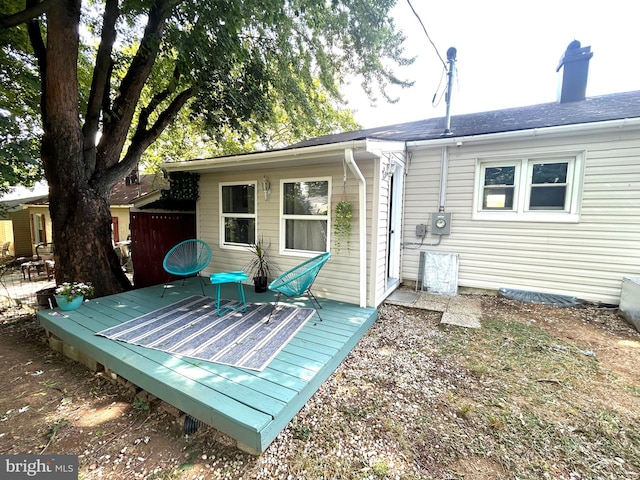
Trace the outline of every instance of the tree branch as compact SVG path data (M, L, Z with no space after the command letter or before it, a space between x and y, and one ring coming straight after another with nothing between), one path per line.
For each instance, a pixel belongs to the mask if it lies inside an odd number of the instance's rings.
M100 116L101 107L105 93L110 93L105 91L110 83L109 75L110 76L112 61L111 56L117 33L115 27L119 14L118 0L106 0L100 44L97 52L91 87L87 107L85 124L83 128L83 132L85 139L85 144L92 142L95 146L95 135L97 132Z
M111 56L117 33L115 26L120 13L118 4L118 0L106 0L100 44L96 56L96 60L94 68L91 87L87 106L85 123L82 130L85 155L85 163L88 173L95 171L96 159L96 138L99 126L101 107L109 108L109 88L113 62Z
M41 93L40 98L40 106L43 124L45 124L47 120L46 101L45 103L46 93L46 68L47 64L46 57L46 47L42 35L40 21L32 19L27 22L27 30L30 42L34 50L35 55L37 59L40 78L40 89ZM27 11L32 3L38 2L36 0L27 0Z
M40 2L30 2L26 9L11 15L0 16L0 29L6 29L20 25L36 18L40 16L51 8L56 7L60 0L44 0Z
M175 92L177 83L180 78L179 68L175 67L173 74L173 81L171 81L168 87L164 90L155 94L147 106L142 109L139 116L137 131L142 131L147 128L150 115L154 112L161 103L168 98L171 93Z
M103 166L108 169L118 163L141 92L149 76L158 54L166 20L174 4L172 0L155 0L148 14L148 21L143 38L127 72L120 85L119 94L114 101L110 117L104 119L104 125L103 134L98 146L97 153L104 165Z
M133 137L130 145L123 159L115 165L95 177L95 183L103 183L110 184L110 182L120 179L133 169L139 161L142 155L148 146L155 141L166 128L175 118L183 106L195 95L197 90L193 87L185 90L178 94L167 108L159 116L159 117L149 130L145 130L139 124Z
M153 125L148 129L139 124L133 137L130 145L125 156L125 159L130 156L135 156L138 160L150 144L154 142L175 118L183 106L195 95L196 89L191 87L178 94L170 104L159 116Z

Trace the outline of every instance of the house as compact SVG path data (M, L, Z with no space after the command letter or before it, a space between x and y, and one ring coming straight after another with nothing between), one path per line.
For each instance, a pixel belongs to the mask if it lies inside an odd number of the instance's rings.
M50 242L51 234L51 223L47 203L47 195L36 195L23 198L1 201L4 211L0 221L3 241L9 243L9 255L16 257L30 257L36 254L35 248L38 244Z
M15 257L30 257L36 254L36 248L39 244L52 242L52 227L48 201L48 195L39 195L0 202L6 210L0 221L0 238L5 242L10 242L9 253ZM113 187L109 203L112 216L113 236L114 244L128 239L130 235L129 224L129 211L134 200L139 197L159 188L156 175L140 175L135 174L127 177Z
M571 296L594 302L619 303L622 279L640 274L640 90L585 98L590 48L571 43L557 69L563 70L557 102L406 123L319 137L279 150L164 164L169 172L197 172L200 176L200 196L196 210L197 237L209 242L214 251L210 272L236 270L250 260L247 245L259 236L271 242L271 256L283 271L310 256L326 250L334 254L313 288L321 296L362 306L377 306L402 282L433 293L455 293L463 289L497 290L502 288ZM352 212L350 237L337 243L334 233L336 205L342 200L350 202Z

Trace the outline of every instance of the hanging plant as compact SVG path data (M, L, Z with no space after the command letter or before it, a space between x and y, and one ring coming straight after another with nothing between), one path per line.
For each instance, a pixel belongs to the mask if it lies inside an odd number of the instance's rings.
M351 225L352 213L351 202L343 200L337 203L335 212L334 233L334 242L336 249L336 253L339 253L343 242L346 242L347 250L349 252L349 242L351 234Z

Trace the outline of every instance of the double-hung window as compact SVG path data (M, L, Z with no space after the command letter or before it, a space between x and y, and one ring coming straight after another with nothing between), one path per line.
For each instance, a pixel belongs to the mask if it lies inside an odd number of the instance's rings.
M474 219L536 221L578 221L579 205L582 177L582 168L584 153L572 153L519 158L507 158L502 160L490 159L482 159L478 161L476 175L476 189L474 215Z
M282 180L281 185L282 196L281 201L281 243L283 252L302 255L327 251L329 243L329 231L330 195L330 179L305 179L303 180Z
M222 183L220 186L220 193L221 245L226 246L246 246L255 242L256 222L256 183Z

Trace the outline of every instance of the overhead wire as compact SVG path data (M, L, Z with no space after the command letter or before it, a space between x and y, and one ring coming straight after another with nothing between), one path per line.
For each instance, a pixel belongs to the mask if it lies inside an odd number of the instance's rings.
M419 15L414 8L410 0L406 0L411 9L414 15L415 15L423 29L423 30L429 41L433 47L438 57L442 63L445 69L447 69L447 64L442 57L439 52L436 46L432 40L426 28Z
M438 57L443 65L443 71L436 91L433 96L432 101L432 106L435 107L440 103L446 92L446 88L439 94L440 89L443 83L443 79L448 71L448 66L447 64L439 52L435 44L432 40L426 28L419 15L414 8L410 0L406 0L413 13L418 20L427 38L433 47ZM437 102L435 98L439 96L437 99Z
M439 83L433 96L432 101L432 105L433 107L437 107L444 96L446 92L446 88L443 89L441 93L439 93L441 88L443 84L443 81L446 76L447 70L446 68L443 68Z

